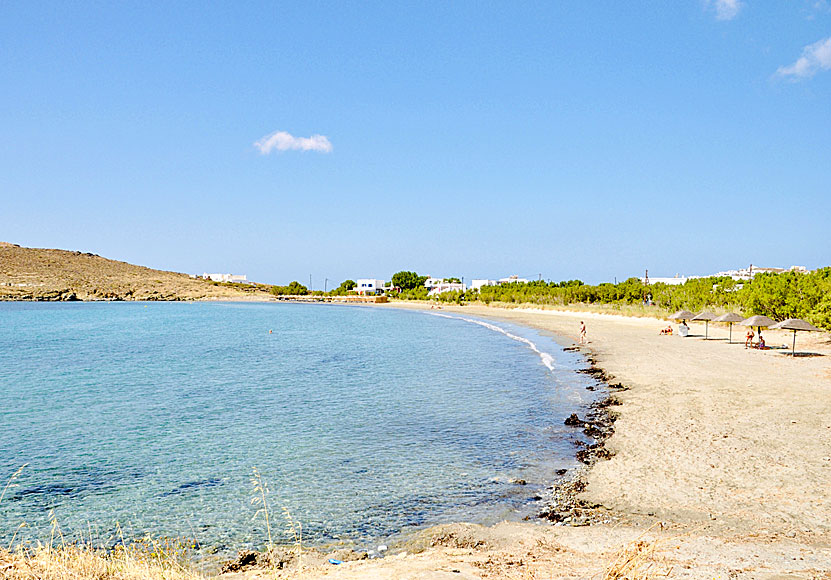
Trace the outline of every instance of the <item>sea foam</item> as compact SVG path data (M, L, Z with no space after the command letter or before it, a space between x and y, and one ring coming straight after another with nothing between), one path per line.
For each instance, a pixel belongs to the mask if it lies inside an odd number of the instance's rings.
M460 320L482 326L488 329L502 334L509 338L525 344L534 352L539 356L543 364L551 371L555 371L556 364L552 355L539 349L535 343L527 338L516 335L499 326L480 320L458 316L453 316L441 313L428 312L428 314L445 318Z

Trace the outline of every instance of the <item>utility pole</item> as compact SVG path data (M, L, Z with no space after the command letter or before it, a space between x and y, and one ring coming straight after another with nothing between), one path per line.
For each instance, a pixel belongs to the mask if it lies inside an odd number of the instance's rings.
M310 274L309 279L310 277L309 284L309 291L313 290L312 289L312 274Z
M324 281L324 293L328 292L327 291L328 278L325 278Z

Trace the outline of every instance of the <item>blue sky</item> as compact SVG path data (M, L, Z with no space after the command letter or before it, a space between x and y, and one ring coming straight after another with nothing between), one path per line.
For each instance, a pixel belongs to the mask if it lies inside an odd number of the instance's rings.
M27 246L75 249L161 269L244 273L256 281L283 283L366 277L385 278L404 268L435 276L496 277L514 274L595 282L638 275L702 274L750 264L817 267L831 264L831 3L815 1L691 0L685 2L397 3L109 3L2 2L0 12L0 239Z

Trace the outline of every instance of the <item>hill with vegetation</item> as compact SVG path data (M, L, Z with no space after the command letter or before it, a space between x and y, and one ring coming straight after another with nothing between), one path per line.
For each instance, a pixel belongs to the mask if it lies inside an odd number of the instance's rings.
M270 286L233 284L223 284L191 277L187 274L153 269L104 258L95 254L53 249L26 248L0 241L0 300L60 301L91 300L268 300Z

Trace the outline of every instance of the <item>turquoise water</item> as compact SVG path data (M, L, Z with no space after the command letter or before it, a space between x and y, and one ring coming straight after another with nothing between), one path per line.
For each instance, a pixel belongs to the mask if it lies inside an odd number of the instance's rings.
M28 464L0 504L0 541L48 539L50 509L67 537L85 536L106 543L118 526L126 536L194 537L204 546L232 550L265 543L265 525L252 502L251 472L255 465L268 483L275 536L282 530L281 507L288 508L311 543L345 539L365 546L416 526L449 521L492 522L532 514L535 495L554 480L555 469L574 467L574 433L562 420L592 401L591 380L575 372L582 362L550 339L527 329L429 312L343 305L200 303L0 303L0 490L17 467ZM510 482L514 477L527 480L526 487Z

